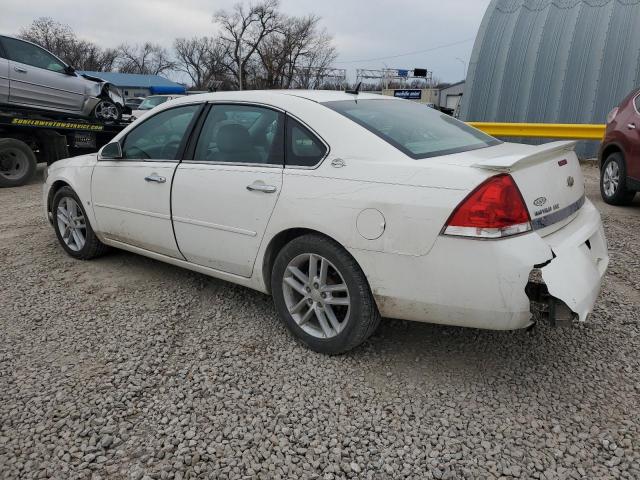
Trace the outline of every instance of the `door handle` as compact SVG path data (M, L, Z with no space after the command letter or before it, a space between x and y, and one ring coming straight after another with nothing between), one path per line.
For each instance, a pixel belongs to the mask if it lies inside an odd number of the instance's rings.
M635 123L631 123L627 125L628 129L629 129L633 130L636 129L636 125Z
M265 193L274 193L277 191L277 187L272 185L267 185L259 183L254 183L247 186L247 190L252 191L257 191Z
M14 71L21 73L27 73L27 70L19 67L14 67Z
M145 181L150 182L160 183L164 183L166 182L166 178L158 175L156 173L152 173L152 174L145 177Z

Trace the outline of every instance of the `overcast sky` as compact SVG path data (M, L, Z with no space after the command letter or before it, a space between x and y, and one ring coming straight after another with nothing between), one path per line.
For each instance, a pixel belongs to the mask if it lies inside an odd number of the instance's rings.
M476 34L489 0L281 0L281 11L291 15L317 14L322 18L322 24L334 38L339 55L335 67L348 68L352 78L356 68L428 68L440 80L453 82L462 79L464 70L463 64L458 58L468 63ZM13 34L39 16L49 16L60 22L70 25L79 37L91 40L105 47L114 47L123 42L136 43L149 40L170 48L174 38L214 34L216 28L211 20L214 12L231 6L238 0L93 0L86 2L66 0L1 0L0 33ZM410 55L398 55L421 51Z

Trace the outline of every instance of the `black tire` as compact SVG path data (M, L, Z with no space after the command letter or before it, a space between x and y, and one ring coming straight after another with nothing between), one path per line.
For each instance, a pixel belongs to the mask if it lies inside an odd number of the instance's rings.
M92 259L102 255L109 249L96 236L89 222L84 208L81 201L72 188L66 186L59 189L55 194L52 201L53 225L57 237L60 244L67 254L77 259L86 260ZM58 208L63 200L69 198L74 200L84 216L85 232L84 236L85 240L83 247L76 250L70 247L63 238L63 232L60 231L61 227L57 218Z
M325 354L339 354L351 350L362 343L374 333L380 322L380 316L365 275L352 256L337 243L326 237L316 234L307 234L293 240L282 248L278 254L271 273L271 283L275 306L282 320L293 335L312 350ZM289 263L303 254L318 255L328 260L339 273L347 287L350 304L343 329L336 335L330 338L322 338L309 334L296 323L286 304L283 281Z
M119 122L122 117L122 109L120 105L116 103L109 99L102 99L95 107L92 113L92 117L96 120L102 122ZM107 116L106 113L110 113Z
M36 170L37 164L37 160L35 154L27 144L21 140L10 138L0 139L0 187L15 187L24 185L32 178Z
M605 160L601 168L600 177L600 189L602 198L608 204L621 206L628 205L632 202L635 196L636 192L628 189L626 183L627 179L625 159L621 153L617 152L609 155ZM614 163L614 169L616 165L619 173L617 188L612 193L607 187L607 182L605 172L608 172L609 165Z

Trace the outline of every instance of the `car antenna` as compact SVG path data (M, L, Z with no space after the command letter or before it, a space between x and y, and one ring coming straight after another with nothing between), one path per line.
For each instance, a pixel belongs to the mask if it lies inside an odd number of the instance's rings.
M345 93L350 94L358 95L362 82L360 81L353 90L349 89L347 89L346 88Z

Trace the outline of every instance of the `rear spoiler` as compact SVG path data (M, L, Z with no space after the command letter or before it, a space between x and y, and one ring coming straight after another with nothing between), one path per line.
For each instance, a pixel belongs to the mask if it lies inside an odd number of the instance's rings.
M559 156L565 153L574 152L577 141L557 141L548 143L532 148L530 154L522 155L507 155L483 160L472 165L474 167L504 172L508 172L528 166L543 162L551 158Z

